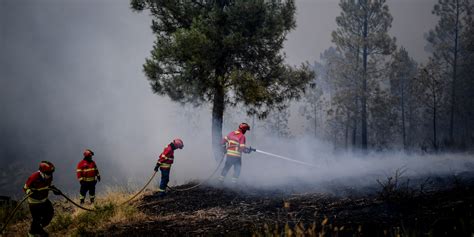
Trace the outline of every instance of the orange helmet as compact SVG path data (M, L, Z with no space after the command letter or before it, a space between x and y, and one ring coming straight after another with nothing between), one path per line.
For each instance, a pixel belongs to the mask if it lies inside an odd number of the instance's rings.
M173 144L174 144L176 148L183 149L184 145L182 140L179 138L177 138L173 140Z
M240 129L242 133L244 133L248 130L250 130L250 126L246 123L241 123L239 126L239 131Z
M94 153L93 151L89 149L85 149L84 153L83 154L84 157L91 157L95 154Z
M46 174L50 175L54 172L55 168L53 164L51 162L47 161L41 161L41 163L39 165L39 171Z

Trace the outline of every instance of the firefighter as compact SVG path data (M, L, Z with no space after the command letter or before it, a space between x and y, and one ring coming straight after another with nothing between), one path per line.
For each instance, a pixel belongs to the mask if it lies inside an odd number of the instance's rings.
M169 145L164 148L164 150L160 155L154 170L156 173L159 169L161 172L161 180L159 190L159 196L165 196L166 192L166 188L168 184L169 180L171 164L172 166L174 159L174 150L179 149L183 149L184 145L182 140L178 138L175 138Z
M48 233L43 228L50 224L54 214L54 210L51 202L48 198L49 190L52 190L55 195L61 194L59 190L52 185L53 175L55 168L51 162L47 161L42 161L39 165L39 170L31 175L27 180L23 188L24 192L28 195L28 203L32 218L32 222L27 236L48 236Z
M222 139L221 144L226 157L227 158L223 169L219 178L219 181L222 182L224 181L225 177L232 166L234 167L234 171L232 179L232 183L236 183L240 175L241 169L241 165L242 161L241 160L242 152L246 153L250 153L253 148L245 146L246 140L245 133L250 130L250 126L246 123L241 123L237 130L231 132L226 136Z
M84 204L87 191L89 194L91 204L94 203L95 197L95 187L98 181L100 182L101 178L96 163L91 159L94 153L91 149L86 149L83 153L83 160L78 163L77 168L77 178L80 183L80 205Z

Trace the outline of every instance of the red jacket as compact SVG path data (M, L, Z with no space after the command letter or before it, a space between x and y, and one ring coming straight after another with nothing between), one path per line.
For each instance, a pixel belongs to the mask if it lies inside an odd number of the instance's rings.
M228 156L240 158L243 150L245 149L246 138L244 134L239 130L236 130L231 132L226 136L222 139L221 144L224 145L225 143L227 151L226 154Z
M78 163L77 168L77 177L79 181L85 181L89 182L97 180L96 179L96 177L100 176L96 163L92 160L84 159Z
M28 202L31 203L42 203L48 200L48 196L49 192L48 187L50 187L52 182L52 176L48 178L47 179L43 177L40 171L36 171L38 172L33 173L27 180L23 188L24 192L29 195L30 191L34 193L28 198Z
M169 169L170 169L172 164L173 164L174 158L174 151L171 144L168 145L168 146L164 148L163 152L161 153L159 157L158 162L160 164L160 168Z

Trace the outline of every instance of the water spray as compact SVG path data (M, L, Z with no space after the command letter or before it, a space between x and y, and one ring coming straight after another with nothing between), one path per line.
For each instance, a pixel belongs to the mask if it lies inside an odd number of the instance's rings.
M250 150L256 152L270 156L281 159L295 163L301 164L303 165L312 167L317 168L317 166L316 165L301 161L296 160L286 157L271 153L260 150L254 148L250 148Z

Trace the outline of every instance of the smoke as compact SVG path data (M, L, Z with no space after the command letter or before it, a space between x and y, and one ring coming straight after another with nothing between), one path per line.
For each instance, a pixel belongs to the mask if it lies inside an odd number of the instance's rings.
M165 98L153 94L142 72L142 66L152 47L154 38L150 28L151 18L145 13L135 13L130 10L128 0L67 0L1 0L0 5L0 73L0 166L0 195L21 195L21 189L27 177L36 170L40 160L51 160L57 167L54 177L57 186L68 192L76 193L79 187L75 177L75 166L81 160L83 150L88 147L96 153L95 159L102 174L103 181L98 186L99 191L107 185L130 186L141 186L151 174L158 156L164 147L176 136L184 139L185 149L176 151L176 160L171 172L171 185L180 184L190 180L207 178L217 166L211 154L211 127L210 108L205 106L199 109L185 108ZM410 160L399 155L373 155L368 158L334 154L330 145L324 142L303 138L291 140L277 140L266 137L257 129L249 133L249 143L260 149L321 165L321 169L317 170L277 160L254 153L244 157L241 181L245 184L265 186L278 186L302 180L309 183L321 182L337 177L362 176L377 172L389 172L405 164L403 159ZM322 51L330 46L330 34L338 13L337 4L327 1L322 5L315 6L313 1L296 1L301 10L298 14L298 28L290 34L286 47L289 64L298 64L303 61L316 59ZM223 134L233 130L239 121L231 122L226 118ZM410 162L426 164L436 163L425 156ZM409 40L411 36L396 36Z

